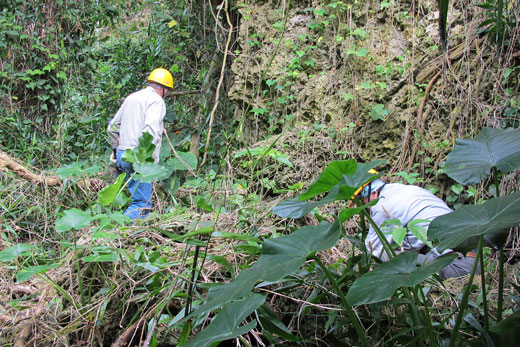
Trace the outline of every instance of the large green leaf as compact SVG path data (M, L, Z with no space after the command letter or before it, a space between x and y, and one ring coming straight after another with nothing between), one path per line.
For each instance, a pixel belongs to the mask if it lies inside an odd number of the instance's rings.
M88 167L84 169L82 168L82 164L78 162L70 164L57 169L56 173L61 179L65 179L72 176L78 177L82 177L92 175L98 173L102 169L100 165L95 165Z
M92 220L92 216L87 212L82 211L78 209L74 208L69 210L64 211L64 215L56 221L55 225L56 231L60 232L69 231L73 229L78 230L85 228L87 228Z
M273 207L272 212L283 218L299 218L309 213L315 208L335 201L338 195L339 189L339 185L330 191L324 198L318 201L303 201L298 198L296 198L284 201L277 205ZM355 188L352 188L352 194L355 190Z
M345 174L354 174L356 170L357 166L356 162L352 159L344 161L334 161L330 163L327 167L320 175L316 181L309 187L307 191L300 195L299 200L307 200L317 195L325 192L329 192L333 187L337 185Z
M113 221L119 224L119 225L123 225L131 221L131 219L121 211L116 211L109 215L111 221Z
M362 206L350 208L346 208L342 210L339 214L339 218L341 223L345 222L346 221L356 215L360 213L360 212L368 207L373 206L378 202L378 199L376 199L371 201L367 204Z
M224 238L249 242L260 243L259 239L253 236L246 234L242 233L228 232L218 231L214 231L212 234L212 238Z
M440 216L433 220L428 229L428 239L433 240L438 239L441 243L436 247L440 252L449 248L462 251L469 251L477 246L478 236L483 234L487 245L495 247L499 247L503 245L509 233L509 229L520 224L520 193L516 193L503 197L494 198L481 205L466 205L448 214Z
M130 199L130 197L123 191L115 197L115 199L112 204L112 208L115 210L117 209L121 209L129 203Z
M267 304L263 304L262 306L258 308L257 313L260 323L262 327L262 331L265 335L271 342L275 342L274 335L278 336L278 337L288 341L300 341L299 337L295 336L291 332L286 326L276 315L270 308Z
M145 131L139 139L139 145L133 149L128 149L123 153L122 160L133 164L137 163L154 162L152 155L154 152L156 147L153 143L153 136Z
M170 169L174 170L183 171L189 169L195 170L197 167L197 159L195 155L193 153L189 152L177 152L177 153L180 158L188 167L188 168L184 165L183 164L179 159L175 158L169 159L166 164Z
M503 173L507 173L511 171L520 169L520 131L511 128L507 129L485 128L472 140L457 139L454 150L447 157L445 169L446 174L461 184L475 184L490 174L491 169L495 167Z
M349 200L358 188L364 184L381 176L368 173L368 170L382 162L378 161L368 164L356 164L354 160L349 160L345 161L333 161L327 168L305 193L296 198L284 201L274 207L273 212L281 217L299 218L307 214L317 207L339 200ZM304 201L324 192L329 192L324 198L318 201Z
M431 275L436 273L454 260L457 255L450 255L439 257L430 263L417 267L418 254L414 252L404 252L389 261L376 266L373 271L367 273L354 282L347 294L347 301L352 305L368 304L383 301L390 298L399 287L413 287Z
M286 165L294 169L294 166L290 160L288 155L280 153L277 151L273 151L273 153L268 154L274 159L281 163Z
M126 173L122 173L117 179L116 182L110 185L105 187L100 191L98 193L98 203L102 205L103 206L107 206L113 203L115 200L121 187L124 182L124 178L126 177Z
M33 246L26 244L21 243L13 246L0 251L0 261L4 262L8 262L18 257L19 256L23 256L30 255L30 252L33 248Z
M213 255L207 255L208 259L220 265L224 266L234 280L235 277L235 269L233 265L223 256Z
M180 180L179 178L172 175L161 182L161 185L164 191L168 193L172 196L177 192L180 187Z
M513 346L517 344L520 339L520 311L516 311L505 319L500 322L495 326L490 329L490 334L491 338L495 344L495 346Z
M163 166L158 164L145 162L147 163L141 163L133 164L133 168L137 174L135 178L136 179L142 182L149 183L153 183L155 179L160 180L167 178L171 175L171 170L170 170Z
M230 301L241 299L250 293L258 281L276 282L300 269L310 254L333 247L339 238L342 229L338 218L334 223L324 222L317 226L306 226L286 236L268 239L264 242L261 255L257 262L250 268L241 272L233 282L211 288L206 303L198 308L193 314L202 314L221 306Z
M244 334L256 327L256 320L242 326L238 326L242 321L264 303L265 297L259 294L254 294L244 299L225 305L221 312L217 314L210 324L204 329L196 335L193 339L182 345L183 347L200 346L210 346L214 343L233 338Z
M171 155L172 151L167 139L166 136L163 136L162 139L162 143L160 148L159 157L159 162L165 162L166 158L169 158Z
M382 163L382 161L376 161L370 164L358 164L352 159L344 161L335 161L331 162L314 183L310 186L306 192L300 195L299 200L307 200L315 196L331 190L335 186L339 184L345 185L356 188L354 191L359 187L370 180L379 177L368 173L368 170Z
M58 263L54 263L56 264L43 265L28 267L24 268L18 272L17 271L16 278L18 283L23 282L31 278L36 274L42 274L46 272L50 269L58 267L59 265Z
M106 254L95 254L84 257L80 259L85 262L116 262L120 260L120 256L118 252L114 250L114 252Z

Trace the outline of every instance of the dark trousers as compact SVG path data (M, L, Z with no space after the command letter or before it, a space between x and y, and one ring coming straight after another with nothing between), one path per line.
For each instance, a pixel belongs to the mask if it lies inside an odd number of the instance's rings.
M132 164L122 160L122 156L125 151L119 149L116 154L117 165L120 170L126 173L126 180L128 180L128 184L127 186L131 195L131 200L130 204L125 211L124 214L128 215L132 219L137 219L146 217L152 207L152 184L138 181L131 178L133 172Z

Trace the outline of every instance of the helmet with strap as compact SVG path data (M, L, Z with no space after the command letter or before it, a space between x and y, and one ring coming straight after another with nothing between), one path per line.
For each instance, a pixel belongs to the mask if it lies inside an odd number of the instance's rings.
M154 82L171 89L173 89L173 78L170 72L167 70L163 68L157 68L152 71L147 79L148 82Z

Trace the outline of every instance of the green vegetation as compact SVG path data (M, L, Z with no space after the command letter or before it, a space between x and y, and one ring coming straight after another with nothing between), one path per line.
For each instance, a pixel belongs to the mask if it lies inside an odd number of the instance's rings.
M309 346L337 345L502 346L517 340L519 310L518 227L520 223L520 72L519 7L516 1L487 0L478 4L431 0L419 2L375 1L163 1L140 0L14 1L0 3L0 103L0 271L4 289L0 295L0 345L130 345L151 346L280 345ZM134 166L133 178L154 184L154 211L145 219L132 222L123 212L129 202L125 178L111 165L106 126L127 94L142 88L148 72L161 65L172 72L175 88L166 103L165 133L157 165L151 156L155 148L147 132L136 147L123 154ZM384 263L369 254L364 242L372 221L363 203L353 196L357 189L377 178L427 187L455 210L432 221L428 229L391 220L394 243L385 242L384 231L374 226L391 259ZM464 252L475 250L482 275L476 277L477 261L469 276L442 281L436 273L455 257L448 254L424 266L417 266L417 253L397 252L408 229L430 246ZM387 172L370 175L371 167Z

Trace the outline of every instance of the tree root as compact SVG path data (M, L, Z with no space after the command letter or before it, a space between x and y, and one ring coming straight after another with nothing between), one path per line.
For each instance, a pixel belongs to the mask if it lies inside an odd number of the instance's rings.
M49 287L45 287L42 293L38 306L34 312L31 316L31 321L24 324L20 331L17 335L15 342L13 346L16 347L24 347L27 339L29 336L32 328L35 323L36 325L36 319L42 314L47 303L46 298Z
M417 127L421 135L425 135L423 130L425 122L423 115L423 111L432 88L436 81L442 76L444 60L442 55L419 72L415 80L415 83L423 83L429 80L429 82L425 92L425 95L418 110ZM412 134L412 127L407 123L403 144L403 150L398 161L398 166L404 165L406 156L411 149L410 155L408 158L408 169L410 169L413 164L414 158L418 149L418 144L415 144L412 148L410 145ZM455 61L461 58L467 50L466 43L461 43L449 53L447 58L450 62ZM469 50L477 49L485 39L483 38L476 38L470 43Z
M31 183L48 186L61 186L63 183L60 177L52 175L53 176L45 176L36 174L24 166L18 163L18 161L4 152L0 150L0 170L5 167L20 177ZM90 190L99 191L106 185L100 178L86 178L76 183L83 190Z
M420 133L424 136L423 126L425 123L425 118L423 121L423 112L425 105L427 101L432 88L435 83L440 77L442 73L442 70L439 70L429 83L425 91L425 94L418 111L417 122L418 129Z
M122 347L129 346L132 342L132 341L139 331L144 327L146 320L143 318L141 318L124 331L122 335L120 335L117 339L112 345L112 347Z
M58 186L62 184L62 182L60 178L56 176L46 176L38 175L34 173L30 170L20 164L13 158L8 155L4 152L0 150L0 169L6 167L17 175L26 180L32 183L37 184L41 184L51 186Z
M441 56L432 61L431 63L416 74L415 82L420 84L424 83L432 78L440 68L441 70L444 62L442 54ZM466 44L467 43L463 42L456 47L449 53L448 58L449 61L455 61L462 57L466 50ZM472 41L469 47L469 50L473 50L477 48L486 38L480 38Z
M419 108L417 118L417 128L422 137L424 138L424 129L429 112L423 113L426 104L430 93L432 88L435 83L440 77L442 74L442 70L439 70L431 80L426 88L424 97ZM409 158L408 165L408 170L410 170L413 164L417 152L419 147L419 143L415 142L413 146L412 152Z

